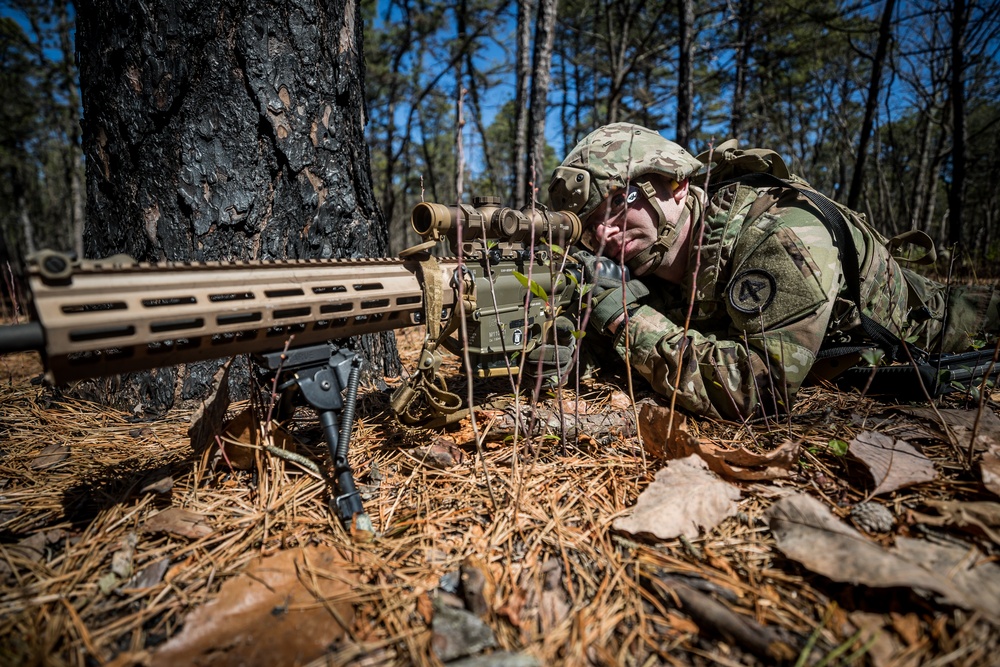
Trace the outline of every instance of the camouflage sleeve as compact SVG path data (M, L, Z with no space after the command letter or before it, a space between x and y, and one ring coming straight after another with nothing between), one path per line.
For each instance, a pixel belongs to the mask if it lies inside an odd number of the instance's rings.
M737 420L763 413L776 413L788 410L813 364L825 336L839 288L841 273L836 251L825 228L810 215L793 228L781 225L747 231L735 250L732 276L723 293L732 325L727 335L707 335L694 330L683 331L683 327L648 305L640 307L628 323L628 342L620 335L615 350L660 393L669 397L677 389L677 404L691 413Z

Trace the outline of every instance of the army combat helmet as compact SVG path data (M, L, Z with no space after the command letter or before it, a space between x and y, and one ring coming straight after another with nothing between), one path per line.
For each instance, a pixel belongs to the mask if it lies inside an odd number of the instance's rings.
M676 239L679 225L668 222L662 208L654 197L655 191L649 180L650 175L659 174L679 184L702 167L702 163L682 147L665 139L655 131L630 123L614 123L597 129L579 142L553 174L549 187L550 202L555 210L567 210L577 214L589 230L600 221L587 219L610 194L632 188L644 195L658 215L659 238L653 245L628 262L629 268L634 270L648 263L653 256L663 255Z

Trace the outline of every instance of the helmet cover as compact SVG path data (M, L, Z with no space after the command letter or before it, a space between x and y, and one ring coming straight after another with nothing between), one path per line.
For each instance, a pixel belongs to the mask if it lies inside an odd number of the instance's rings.
M655 131L630 123L614 123L597 129L579 142L553 174L549 188L550 201L555 210L569 210L585 220L612 191L625 188L627 184L649 174L659 174L680 183L703 166L701 162L679 145L664 138Z

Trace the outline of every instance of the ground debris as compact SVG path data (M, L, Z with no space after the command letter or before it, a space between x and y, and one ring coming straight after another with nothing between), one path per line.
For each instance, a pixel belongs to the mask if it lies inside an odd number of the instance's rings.
M615 529L638 535L649 535L661 539L671 539L682 535L688 538L698 537L700 527L710 530L725 518L735 515L740 491L711 472L704 460L694 454L685 458L672 461L664 469L657 472L652 483L641 494L631 515L614 520Z
M811 570L837 581L879 588L905 587L920 591L932 591L950 604L982 612L995 621L1000 621L1000 565L983 561L975 548L934 544L929 541L900 537L891 551L868 539L836 518L821 502L809 496L796 494L780 499L769 511L770 527L776 538L778 548L787 556L801 563Z
M260 612L265 631L214 633L216 653L230 656L245 636L267 637L295 612L325 614L323 625L345 629L313 663L364 667L438 663L433 640L443 623L433 599L447 600L452 610L475 620L494 645L448 663L459 666L721 664L816 663L831 655L856 655L855 664L945 664L958 654L969 664L985 664L1000 651L1000 635L986 613L991 586L975 578L996 554L994 516L974 509L990 498L990 460L982 437L971 467L935 423L851 395L814 388L803 389L792 416L740 425L689 418L681 433L699 449L668 458L670 468L694 452L741 495L736 513L681 537L650 540L617 530L614 523L629 514L665 464L629 430L636 408L618 386L586 382L579 397L565 388L534 407L522 397L522 419L538 406L543 435L529 438L497 417L510 410L476 410L481 448L469 423L437 431L403 428L387 417L388 395L362 388L350 454L376 532L368 542L356 543L330 510L331 496L325 480L257 448L265 442L225 448L249 453L245 472L211 450L192 448L190 406L140 426L129 416L31 384L27 376L1 386L0 537L0 655L5 664L147 664L228 594L231 583L261 576L255 564L285 554L316 551L341 555L338 566L320 567L311 557L288 570L307 597ZM769 510L792 495L807 495L898 571L934 562L930 577L948 593L882 589L821 576L783 554L768 524ZM839 450L864 430L916 442L938 471L936 479L871 498L872 482L858 461ZM300 409L286 428L301 455L326 467L330 456L312 411ZM888 510L895 521L889 532L864 534L849 527L848 514L866 500ZM147 527L157 515L172 509L189 513L194 537ZM511 401L508 380L476 380L477 399ZM63 443L72 454L56 465L36 470L30 464L49 443ZM453 461L437 468L417 454L441 437ZM206 437L250 407L244 401L206 421ZM462 387L458 361L446 359L450 387ZM398 337L413 368L420 341ZM591 418L580 428L557 420L561 414ZM731 621L750 630L726 635L715 627ZM130 560L122 553L131 533L137 537ZM104 595L99 582L109 573L116 579ZM971 600L968 611L952 598Z
M870 494L874 496L891 492L907 486L932 481L936 478L937 474L932 462L908 442L877 432L864 431L860 433L850 443L849 453L864 462L875 481L876 486Z

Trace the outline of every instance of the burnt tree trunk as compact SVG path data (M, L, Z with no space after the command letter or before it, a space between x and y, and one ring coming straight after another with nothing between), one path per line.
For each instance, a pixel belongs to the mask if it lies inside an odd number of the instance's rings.
M85 256L98 257L123 252L140 261L308 258L354 258L387 254L386 226L374 198L363 128L366 118L363 94L362 23L356 0L288 3L272 0L152 0L139 5L125 0L79 1L77 44L84 115L83 142L87 165L87 211L84 244ZM180 379L173 368L123 379L107 398L134 411L158 412L179 398L196 398L208 393L217 362L189 366ZM378 374L396 371L399 362L391 334L368 338L361 345ZM233 389L248 389L246 372L233 375Z

